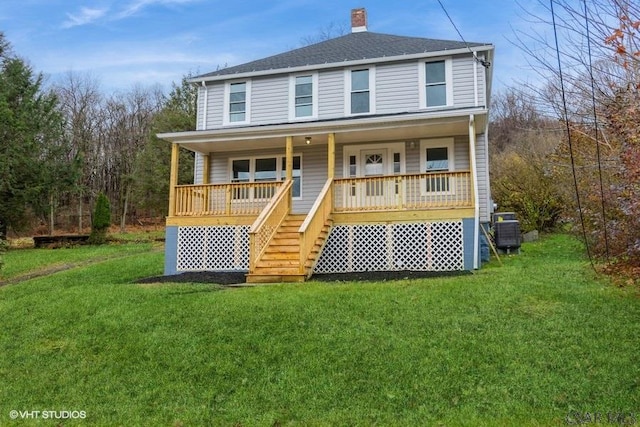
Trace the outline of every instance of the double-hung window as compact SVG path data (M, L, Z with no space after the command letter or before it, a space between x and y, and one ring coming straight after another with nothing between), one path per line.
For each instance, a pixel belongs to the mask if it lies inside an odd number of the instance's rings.
M451 176L446 173L454 170L454 145L453 138L443 138L439 139L425 140L421 141L421 163L423 172L432 175L425 178L424 192L428 193L448 193L452 192L454 188Z
M225 97L225 124L247 123L249 119L250 86L250 82L245 82L227 83Z
M295 117L298 118L313 116L313 90L314 88L312 75L307 75L303 76L295 76L294 101Z
M453 100L451 59L437 61L421 62L420 78L421 82L420 96L420 100L422 108L427 108L440 107L452 105Z
M366 69L353 69L347 71L346 87L348 88L348 92L346 96L346 113L350 115L374 113L375 108L373 104L374 94L375 68L368 68Z

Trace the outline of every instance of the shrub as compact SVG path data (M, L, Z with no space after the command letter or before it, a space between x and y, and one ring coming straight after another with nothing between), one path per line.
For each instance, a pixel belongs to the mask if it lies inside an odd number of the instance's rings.
M103 193L100 193L97 198L92 221L92 230L88 241L93 244L104 244L106 241L106 233L108 228L111 224L111 216L109 200Z
M492 190L494 200L498 205L500 211L512 211L517 214L523 232L535 230L546 231L554 228L563 213L564 204L554 178L547 173L542 163L534 156L526 156L514 151L508 151L495 156L492 166L493 181Z

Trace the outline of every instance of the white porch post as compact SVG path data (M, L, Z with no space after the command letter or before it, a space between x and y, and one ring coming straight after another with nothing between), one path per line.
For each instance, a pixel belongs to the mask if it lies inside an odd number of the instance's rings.
M479 240L479 195L477 171L476 146L476 136L475 119L472 113L469 118L469 149L471 168L471 176L473 188L474 221L473 268L478 270Z
M286 180L291 180L293 177L293 136L286 136L286 158L285 162L286 174Z
M328 179L334 180L335 172L335 133L328 133L328 171L327 175Z

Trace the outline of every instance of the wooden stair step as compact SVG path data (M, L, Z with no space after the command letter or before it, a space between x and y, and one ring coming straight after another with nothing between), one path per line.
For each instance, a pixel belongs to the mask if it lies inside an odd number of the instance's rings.
M251 274L246 275L246 283L281 283L304 282L306 279L306 275L302 275L298 274L294 275L271 275Z
M265 252L262 257L261 259L264 260L298 260L299 258L299 251L295 252L284 252L286 253L278 252Z
M294 252L299 253L299 246L283 245L269 245L265 251L265 253L287 253Z

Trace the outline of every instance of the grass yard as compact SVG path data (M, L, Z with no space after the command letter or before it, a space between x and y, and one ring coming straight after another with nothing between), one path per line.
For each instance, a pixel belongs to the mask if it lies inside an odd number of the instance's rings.
M381 282L310 283L231 289L202 284L133 284L134 279L161 274L164 256L150 245L128 245L39 252L31 249L7 254L7 274L15 276L29 268L46 268L46 264L94 257L102 261L0 288L0 425L221 426L350 425L542 426L575 424L597 416L603 425L640 422L640 299L635 288L618 289L592 274L576 240L560 234L523 247L523 254L504 259L504 268L493 263L471 276ZM82 411L83 419L43 420L43 412L36 418L32 411ZM18 258L23 267L11 267Z

